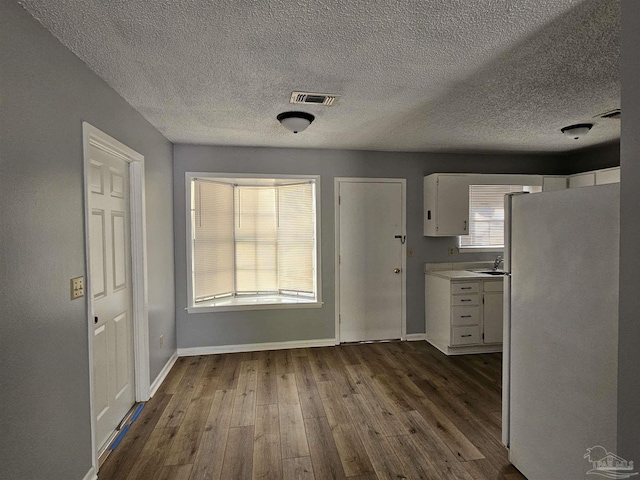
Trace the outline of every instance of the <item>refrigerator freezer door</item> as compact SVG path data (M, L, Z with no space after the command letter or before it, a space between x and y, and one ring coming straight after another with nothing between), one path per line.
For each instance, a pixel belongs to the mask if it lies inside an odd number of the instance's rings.
M591 465L583 458L587 448L600 445L615 453L616 438L617 341L619 231L619 185L605 185L515 197L512 204L511 281L511 311L509 425L510 460L528 479L551 479L584 478Z

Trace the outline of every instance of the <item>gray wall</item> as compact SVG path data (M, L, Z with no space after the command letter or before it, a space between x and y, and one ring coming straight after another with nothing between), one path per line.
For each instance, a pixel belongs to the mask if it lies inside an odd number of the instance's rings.
M637 52L640 41L640 3L636 0L623 0L622 5L622 109L624 113L621 140L621 228L620 251L620 295L618 365L618 432L617 453L627 460L634 461L637 471L640 464L640 312L640 275L640 256L639 251L640 225L638 212L640 205L640 94L637 88L640 71L640 57Z
M172 151L170 143L76 57L56 40L14 1L0 0L0 203L1 207L0 254L1 281L0 306L0 387L0 478L10 480L34 479L63 480L82 479L91 466L88 352L88 328L85 299L70 301L69 278L85 274L83 204L82 121L87 121L143 154L146 161L146 194L148 236L151 378L156 376L175 348L172 200ZM165 348L159 350L157 336L165 334Z
M606 168L620 166L620 142L615 142L587 149L575 151L565 156L562 160L570 170L570 173L578 173ZM620 120L606 120L613 122L620 122Z
M334 338L335 287L334 252L334 177L386 177L407 179L407 246L414 248L414 257L407 259L407 333L424 333L424 285L423 266L424 262L467 261L495 258L495 254L458 254L448 257L448 247L455 245L455 238L431 238L422 236L423 176L437 172L513 173L566 173L567 165L556 158L545 156L521 156L459 155L261 148L195 146L191 145L175 145L174 150L174 188L176 283L176 317L179 348ZM184 310L187 305L185 225L185 175L187 171L206 172L276 174L315 174L321 176L321 219L322 291L324 306L320 309L269 310L189 314Z

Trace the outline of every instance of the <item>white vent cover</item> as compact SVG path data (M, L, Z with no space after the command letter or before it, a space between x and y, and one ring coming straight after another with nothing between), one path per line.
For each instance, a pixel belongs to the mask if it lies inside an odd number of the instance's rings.
M331 106L335 104L340 96L338 95L330 94L314 93L294 91L291 95L290 100L291 105L292 104L323 105L327 106Z
M620 119L621 117L621 111L618 107L618 109L614 109L600 114L596 116L605 119Z

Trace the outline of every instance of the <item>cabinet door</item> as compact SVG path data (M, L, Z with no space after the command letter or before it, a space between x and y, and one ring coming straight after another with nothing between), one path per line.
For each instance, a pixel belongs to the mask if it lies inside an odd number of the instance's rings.
M451 236L464 235L468 234L469 208L469 182L466 176L460 175L442 175L438 176L437 193L437 230L436 234L439 236Z
M591 186L595 185L595 173L591 172L573 175L569 177L569 188L575 188L587 186Z
M484 328L483 343L487 344L503 342L503 292L490 292L484 294L483 313L483 322Z
M595 184L600 185L612 183L620 183L620 167L616 168L606 169L600 170L595 172Z
M568 182L567 177L543 177L543 191L549 191L562 190L567 189Z

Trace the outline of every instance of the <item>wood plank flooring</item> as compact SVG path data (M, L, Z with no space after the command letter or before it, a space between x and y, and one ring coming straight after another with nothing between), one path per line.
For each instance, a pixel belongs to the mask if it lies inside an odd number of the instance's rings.
M286 480L459 479L516 480L525 478L507 461L507 452L501 444L501 354L490 354L447 357L425 342L393 342L330 347L228 354L179 358L155 396L150 400L117 449L109 455L99 471L98 480L201 480L282 479Z

